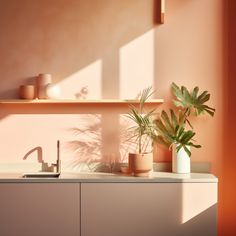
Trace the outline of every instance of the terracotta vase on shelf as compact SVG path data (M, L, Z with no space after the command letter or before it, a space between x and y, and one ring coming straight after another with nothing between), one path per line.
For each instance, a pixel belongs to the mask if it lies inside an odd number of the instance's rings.
M42 99L47 99L46 90L47 85L51 84L52 82L52 78L51 74L39 74L36 78L37 94L37 98Z

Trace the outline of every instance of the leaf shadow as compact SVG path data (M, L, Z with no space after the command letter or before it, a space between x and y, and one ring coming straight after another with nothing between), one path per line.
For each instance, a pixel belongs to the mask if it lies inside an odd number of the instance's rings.
M110 145L102 143L104 142L102 135L102 129L107 129L102 122L102 115L98 114L87 114L80 117L80 121L76 127L72 127L67 131L73 134L75 138L65 144L65 148L73 154L69 164L71 168L75 168L79 166L85 165L85 170L94 171L109 172L113 172L118 170L119 164L127 162L128 154L129 152L137 150L137 146L135 138L132 137L132 134L129 128L132 124L132 123L126 116L121 114L119 117L119 123L118 127L114 128L119 138L113 140L119 140L118 147L119 147L118 154L115 150L109 149L109 153L103 153L102 148L105 145ZM108 128L105 132L109 132ZM114 133L110 134L114 136Z

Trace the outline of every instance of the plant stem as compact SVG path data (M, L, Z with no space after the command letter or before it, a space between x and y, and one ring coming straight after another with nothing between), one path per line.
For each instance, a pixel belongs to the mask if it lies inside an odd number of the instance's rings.
M144 139L142 150L143 148L143 152L146 152L147 148L149 144L149 138L146 134L145 141Z
M142 138L141 131L139 137L138 143L139 141L139 154L141 154L142 150L141 143L142 145Z

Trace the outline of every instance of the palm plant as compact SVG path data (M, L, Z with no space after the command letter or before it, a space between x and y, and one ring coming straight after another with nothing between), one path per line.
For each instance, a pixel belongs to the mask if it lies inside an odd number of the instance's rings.
M157 142L166 146L169 148L174 144L178 145L176 146L177 153L182 147L186 151L189 157L192 155L188 147L191 146L197 148L202 147L193 143L195 134L193 131L193 127L190 122L188 118L192 115L197 116L206 113L212 116L214 116L215 109L210 107L205 104L210 99L210 95L208 91L204 91L198 95L199 91L199 87L195 87L192 92L189 92L185 86L178 87L175 83L172 83L171 88L173 94L176 98L173 102L176 107L179 108L177 116L171 108L169 117L165 111L161 111L161 116L154 121L158 134L155 139ZM186 123L192 128L190 130L186 130Z
M131 129L133 134L132 138L136 138L138 145L138 154L145 153L145 152L150 142L154 137L156 132L153 123L153 117L155 110L155 109L152 110L148 112L145 111L145 104L148 99L153 95L154 91L152 91L152 87L147 87L149 88L144 89L141 93L139 101L139 105L138 109L134 106L130 106L130 111L127 115L128 118L132 120L135 124L135 126L129 128Z

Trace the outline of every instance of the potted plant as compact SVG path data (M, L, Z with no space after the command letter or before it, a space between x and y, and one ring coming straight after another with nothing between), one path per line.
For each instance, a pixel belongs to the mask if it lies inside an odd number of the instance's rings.
M172 92L175 97L174 104L178 109L177 113L170 109L169 115L163 110L160 117L154 121L158 134L155 138L155 141L159 143L164 145L170 149L172 149L172 171L178 173L190 173L190 165L191 147L200 148L201 146L194 143L194 139L193 138L195 135L192 124L190 122L189 117L193 115L196 116L206 113L212 116L214 116L215 109L210 107L205 104L210 99L210 95L207 91L203 91L199 96L199 88L195 87L192 92L189 92L185 86L178 87L175 83L172 83L171 88ZM189 126L189 129L186 127Z
M148 153L147 149L150 144L155 136L156 129L154 128L153 117L155 109L148 112L145 111L145 104L148 99L152 96L153 92L151 86L142 91L140 96L139 103L139 107L137 108L134 106L130 106L130 111L127 116L130 119L134 122L134 126L130 128L132 132L132 138L135 138L138 148L138 153L129 153L129 171L133 173L135 177L136 176L148 176L150 171L152 170L153 164L153 155L152 151Z

